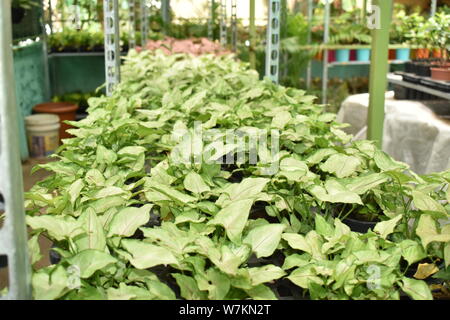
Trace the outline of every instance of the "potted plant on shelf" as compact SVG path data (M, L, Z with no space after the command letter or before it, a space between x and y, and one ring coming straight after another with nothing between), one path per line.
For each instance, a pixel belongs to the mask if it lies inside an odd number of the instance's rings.
M337 17L330 28L330 43L335 44L347 45L360 44L369 44L371 41L370 31L366 26L359 24L355 24L354 21L355 17L359 15L356 10L350 12L346 12ZM350 59L350 49L336 49L336 60L340 62L348 62ZM370 49L357 49L357 61L368 61L370 56Z
M419 13L414 13L408 16L402 10L397 16L395 21L393 25L393 32L396 43L404 45L409 44L413 44L422 47L424 43L423 41L424 29L424 17L418 14ZM406 61L410 59L411 53L411 49L407 47L396 49L396 59L399 60ZM426 55L427 50L424 50Z
M450 36L450 14L446 14L445 12L438 12L434 17L430 18L428 25L429 25L429 36L431 43L433 47L439 49L441 53L440 58L433 68L431 68L431 78L437 80L450 81L450 64L448 61L449 54Z

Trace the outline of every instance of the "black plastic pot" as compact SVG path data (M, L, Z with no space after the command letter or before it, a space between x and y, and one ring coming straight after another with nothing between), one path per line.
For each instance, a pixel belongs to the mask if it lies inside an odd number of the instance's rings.
M61 256L55 251L51 249L55 248L57 247L53 244L49 252L49 259L52 265L53 264L58 264L61 260Z
M402 86L397 85L393 85L394 93L394 98L397 100L403 100L407 99L407 88Z
M415 62L405 62L405 72L408 73L415 73L416 69L415 66Z
M348 226L349 226L352 231L362 233L366 233L370 230L373 230L377 222L371 222L358 220L350 218L345 218L342 222Z
M272 290L275 294L278 300L310 300L309 296L304 294L304 290L297 286L287 279L284 278L276 280L272 283L268 283L268 285Z
M431 75L431 64L423 63L417 65L417 72L416 74L423 77L430 77Z

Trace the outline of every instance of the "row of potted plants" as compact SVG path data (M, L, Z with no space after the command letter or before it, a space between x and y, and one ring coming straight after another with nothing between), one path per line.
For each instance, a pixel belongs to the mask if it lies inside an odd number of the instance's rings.
M40 259L38 236L46 236L54 242L60 260L54 265L34 270L32 281L34 298L43 299L277 299L290 298L325 299L400 299L403 293L414 299L432 299L432 291L424 280L435 277L441 287L448 286L450 230L437 221L449 218L449 172L421 177L409 171L406 165L395 161L368 141L350 142L351 138L342 131L343 126L303 91L276 85L268 80L260 81L257 73L231 55L218 57L211 55L196 57L180 54L167 56L161 52L140 52L131 51L123 67L123 79L112 96L89 99L89 116L83 121L70 123L78 128L70 131L76 138L66 140L56 156L58 161L38 166L54 173L36 185L26 194L27 222L31 228L30 251L33 264ZM263 137L255 162L247 148L224 138L231 131L234 138ZM352 229L348 218L377 223L361 233ZM372 277L374 269L380 277Z
M439 9L435 17L428 19L422 14L418 12L407 14L404 6L397 5L391 26L390 37L390 44L396 44L408 46L419 47L413 55L409 47L395 49L390 52L389 58L391 59L407 61L413 56L420 58L428 58L429 54L444 59L448 57L448 48L449 44L448 35L449 15L447 6ZM359 21L361 14L360 9L355 10L346 11L333 18L330 24L330 44L341 45L367 45L371 43L370 29L365 25L365 21ZM361 61L369 61L370 57L370 49L340 49L329 51L329 61L347 62L352 60ZM321 42L323 35L323 22L316 20L312 22L313 39L317 42ZM319 60L322 60L322 52L320 52L314 57Z
M78 30L66 28L62 31L53 33L48 37L48 45L51 52L59 53L86 52L104 52L104 34L100 31ZM126 31L121 32L120 40L121 50L124 52L128 51L129 45L129 33ZM150 31L147 39L156 40L162 39L162 34ZM141 33L137 31L136 34L136 43L138 46L141 42Z
M447 7L443 7L434 16L427 19L417 14L413 14L407 19L405 25L407 29L404 36L410 44L417 46L420 48L417 52L414 60L406 65L406 71L412 73L422 76L429 77L436 80L450 81L450 64L449 60L450 38L450 12Z

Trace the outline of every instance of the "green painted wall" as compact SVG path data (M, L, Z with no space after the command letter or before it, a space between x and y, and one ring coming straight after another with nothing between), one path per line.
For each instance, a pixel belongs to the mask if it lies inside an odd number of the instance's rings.
M75 92L89 93L94 91L99 87L104 84L105 80L104 55L95 55L57 54L49 56L50 79L52 96Z
M24 118L31 114L33 106L48 100L48 93L46 88L44 54L43 47L41 41L28 46L14 49L14 67L16 88L17 106L20 110L19 115L19 123L21 147L21 155L22 159L28 158L28 151Z

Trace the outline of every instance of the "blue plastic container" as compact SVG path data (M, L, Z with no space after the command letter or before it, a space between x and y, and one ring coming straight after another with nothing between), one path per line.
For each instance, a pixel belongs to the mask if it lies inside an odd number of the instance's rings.
M369 49L358 49L357 48L356 53L357 58L356 56L357 61L370 61L370 56L371 50Z
M401 49L396 49L396 60L407 61L405 60L410 60L410 49L408 48L399 48Z
M335 51L336 53L336 61L339 62L349 62L350 60L350 49L339 49Z

